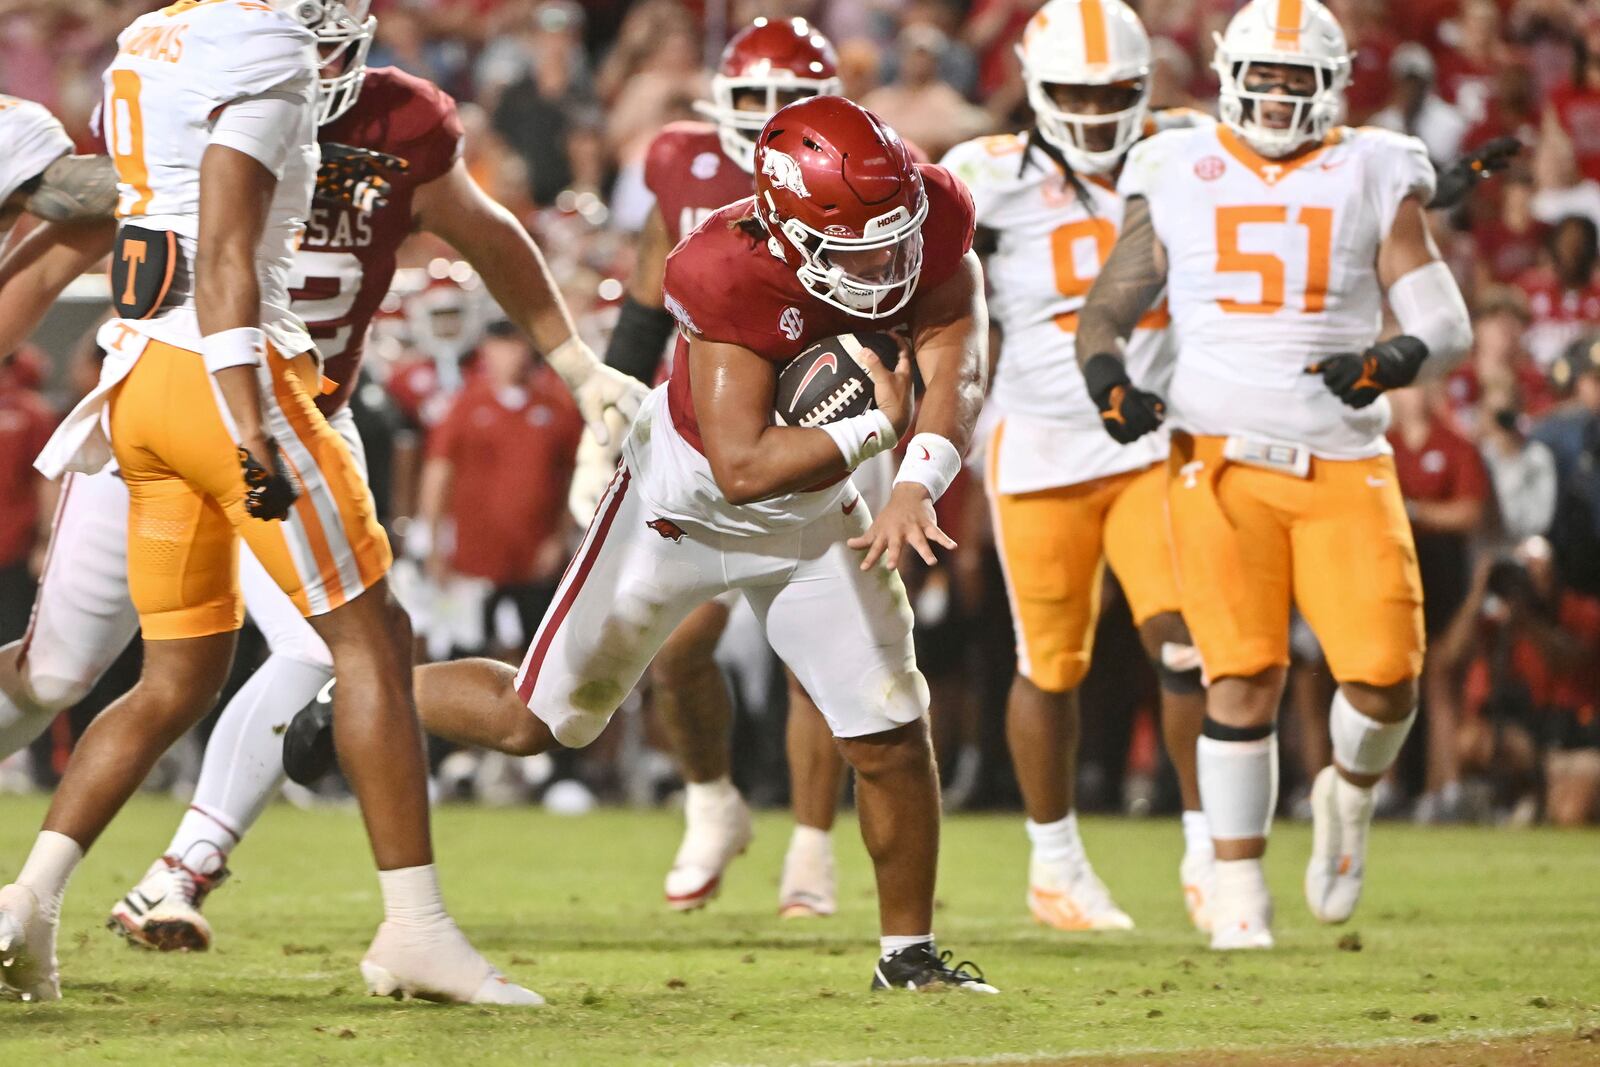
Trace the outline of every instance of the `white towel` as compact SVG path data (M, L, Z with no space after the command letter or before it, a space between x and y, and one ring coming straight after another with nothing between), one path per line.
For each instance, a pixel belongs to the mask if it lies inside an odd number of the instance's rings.
M112 459L112 447L105 428L106 407L110 393L132 370L149 342L143 335L134 332L118 320L112 320L103 325L97 335L97 343L106 353L98 383L64 419L34 462L35 468L46 477L55 481L68 471L93 474L105 467Z

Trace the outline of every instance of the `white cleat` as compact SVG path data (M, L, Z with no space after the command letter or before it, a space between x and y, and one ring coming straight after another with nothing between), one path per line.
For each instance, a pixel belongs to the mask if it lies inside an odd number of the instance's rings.
M812 828L797 826L785 857L779 892L779 914L781 918L810 918L832 916L837 910L835 865L830 834Z
M542 996L510 981L486 961L472 946L453 921L446 918L424 927L400 926L385 920L359 966L370 995L404 999L417 999L449 1003L535 1007L546 1004Z
M1210 947L1214 950L1270 949L1275 945L1272 934L1273 904L1265 883L1260 859L1233 861L1216 861L1215 866L1216 890L1213 903Z
M208 922L199 909L209 893L227 878L226 868L211 876L200 875L186 868L175 857L163 856L152 864L141 881L113 906L106 926L133 945L164 951L205 951L211 946L212 932Z
M1353 914L1362 891L1366 847L1375 805L1373 791L1356 786L1344 780L1331 764L1318 774L1311 793L1313 817L1313 846L1305 877L1306 900L1312 913L1322 923L1336 924L1348 921Z
M1130 930L1134 928L1134 921L1114 903L1107 888L1095 873L1085 855L1070 861L1049 864L1035 859L1030 863L1030 882L1027 898L1028 906L1035 920L1062 931L1089 931Z
M753 837L752 817L748 805L736 789L729 786L719 789L690 789L685 806L685 833L672 867L666 876L664 890L667 903L673 910L690 911L703 907L718 894L723 874L730 863L746 850Z
M1180 864L1180 879L1187 911L1191 922L1199 932L1208 933L1212 930L1212 916L1216 891L1215 857L1208 851L1203 852L1195 850L1186 852Z
M30 1002L54 1001L60 999L59 973L55 952L57 922L47 917L35 893L26 887L12 884L0 889L0 990Z

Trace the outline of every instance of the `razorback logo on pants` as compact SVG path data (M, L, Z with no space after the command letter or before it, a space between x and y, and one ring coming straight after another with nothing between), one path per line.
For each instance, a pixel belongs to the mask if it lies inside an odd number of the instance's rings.
M653 530L664 539L680 543L687 533L677 524L671 520L658 518L644 524L649 528Z

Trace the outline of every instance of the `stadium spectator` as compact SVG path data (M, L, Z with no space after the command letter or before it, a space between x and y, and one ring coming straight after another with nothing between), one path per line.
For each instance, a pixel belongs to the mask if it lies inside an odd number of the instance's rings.
M1563 587L1548 541L1532 537L1512 554L1480 560L1469 595L1433 654L1440 670L1462 676L1457 736L1462 771L1491 777L1503 802L1517 803L1519 822L1531 817L1533 788L1542 771L1546 816L1557 825L1578 825L1595 820L1600 793L1600 601Z
M508 321L494 322L478 349L479 370L468 381L428 440L417 519L430 534L429 570L437 582L452 574L483 579L494 588L483 607L485 636L495 635L495 618L502 601L513 605L522 631L505 643L515 647L525 646L545 612L567 556L565 499L583 423L566 389Z
M1458 157L1469 124L1457 109L1443 100L1435 91L1435 64L1427 49L1417 43L1406 43L1395 49L1390 62L1390 72L1394 88L1391 103L1371 117L1371 124L1418 137L1423 141L1436 166L1446 165Z
M537 34L529 42L538 51L531 71L505 88L493 112L493 128L523 160L529 172L529 195L538 205L552 204L559 193L571 185L574 177L569 140L601 123L599 108L579 78L579 72L565 38L556 34Z
M948 149L991 128L988 113L966 101L956 89L940 78L940 64L951 43L944 33L930 24L916 24L903 29L897 41L898 71L895 81L869 93L861 103L879 115L905 139L921 148L931 159L941 159Z
M1391 95L1391 59L1400 41L1386 19L1385 4L1380 0L1331 0L1328 6L1342 26L1353 52L1351 63L1351 82L1346 94L1349 115L1353 124L1362 124L1389 102Z
M1568 155L1578 175L1592 181L1600 181L1600 12L1591 7L1578 16L1578 25L1572 39L1572 66L1569 80L1555 88L1551 94L1545 114L1543 136Z
M1488 115L1498 71L1514 62L1512 50L1502 35L1500 8L1494 0L1462 0L1457 20L1445 24L1449 47L1435 50L1439 61L1438 83L1441 94L1456 108L1470 125L1480 122ZM1423 34L1410 40L1427 40Z
M1491 284L1508 284L1538 265L1546 230L1536 217L1533 204L1536 198L1532 181L1525 175L1513 173L1507 176L1496 191L1499 195L1474 197L1465 208L1470 229L1465 250L1470 253L1472 290L1482 300L1482 291Z
M1493 485L1499 536L1515 544L1530 537L1547 533L1553 520L1557 501L1557 476L1554 456L1546 445L1525 435L1521 400L1516 380L1503 378L1485 387L1480 403L1481 451Z
M1557 515L1550 533L1557 561L1570 585L1592 595L1600 595L1600 336L1591 336L1572 344L1551 370L1558 387L1571 393L1568 401L1534 428L1533 437L1549 446L1555 459L1558 477Z
M1549 381L1533 363L1521 341L1531 319L1527 301L1520 290L1506 286L1490 286L1480 292L1473 313L1474 346L1471 358L1452 373L1446 386L1459 428L1471 437L1480 429L1479 413L1484 394L1490 387L1513 388L1519 399L1518 413L1538 420L1555 405Z
M1600 322L1600 279L1595 268L1600 261L1600 235L1595 222L1585 217L1569 216L1560 220L1548 233L1539 264L1518 277L1516 284L1527 294L1532 321L1524 340L1539 367L1549 368L1568 345Z

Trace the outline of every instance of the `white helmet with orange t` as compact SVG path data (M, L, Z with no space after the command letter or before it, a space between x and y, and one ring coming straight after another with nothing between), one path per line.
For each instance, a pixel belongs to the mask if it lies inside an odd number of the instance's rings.
M1216 36L1213 66L1221 84L1219 113L1222 121L1257 151L1270 157L1282 157L1307 144L1321 142L1344 113L1343 92L1350 79L1351 56L1344 33L1332 13L1318 0L1250 0L1232 19L1223 34Z
M1120 0L1049 0L1029 22L1017 51L1039 134L1060 151L1075 171L1101 174L1113 170L1143 132L1150 92L1151 44L1147 33L1135 12Z
M318 125L325 125L342 116L354 106L359 96L377 23L376 17L370 14L371 0L276 0L275 6L315 34L321 66L318 89Z

